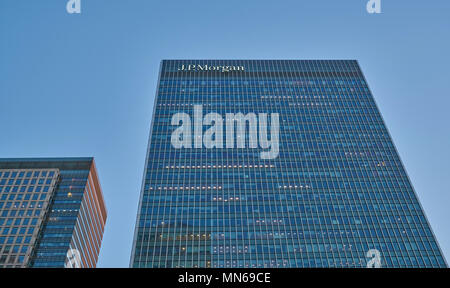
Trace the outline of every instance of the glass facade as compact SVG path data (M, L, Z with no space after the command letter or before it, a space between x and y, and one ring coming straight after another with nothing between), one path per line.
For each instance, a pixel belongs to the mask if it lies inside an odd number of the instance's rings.
M47 158L42 159L0 159L0 210L1 214L0 223L0 266L5 267L95 267L99 253L106 217L106 212L93 158Z
M0 169L0 266L8 268L26 267L39 234L39 230L43 223L48 211L49 203L53 194L60 172L56 169Z
M366 267L370 261L368 251L377 249L382 267L446 267L446 263L357 62L352 60L291 60L164 60L161 64L152 122L130 266L135 267ZM224 116L228 113L247 115L279 114L279 153L270 159L262 159L261 150L251 146L251 122L244 122L250 133L244 134L246 147L208 147L202 142L215 122L207 121L207 113ZM178 140L188 139L181 148L174 145L173 136L180 123L190 122L190 115L195 119ZM200 120L194 115L200 106L202 114ZM173 120L176 114L182 115L183 121Z

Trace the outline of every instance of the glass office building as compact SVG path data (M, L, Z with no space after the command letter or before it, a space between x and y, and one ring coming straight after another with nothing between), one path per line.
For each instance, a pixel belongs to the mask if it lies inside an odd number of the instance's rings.
M7 268L29 267L76 268L89 268L96 267L106 219L106 211L95 165L94 158L41 158L37 159L0 159L0 267Z
M320 61L276 60L164 60L161 64L131 258L130 267L372 267L374 258L381 267L447 267L446 262L396 150L357 61L345 60ZM262 157L269 146L264 144L263 138L277 140L278 148L270 157ZM244 134L228 133L229 125L237 130L244 128Z

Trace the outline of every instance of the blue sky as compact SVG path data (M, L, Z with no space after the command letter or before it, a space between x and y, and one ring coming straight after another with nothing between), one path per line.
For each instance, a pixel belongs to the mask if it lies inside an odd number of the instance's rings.
M418 195L447 259L450 259L450 208L450 148L450 84L450 1L404 1L382 0L382 14L370 15L365 10L367 0L296 0L290 1L236 0L218 1L82 0L82 14L69 16L65 11L66 0L0 0L0 157L40 157L95 156L109 214L98 267L128 267L159 65L161 59L358 59Z

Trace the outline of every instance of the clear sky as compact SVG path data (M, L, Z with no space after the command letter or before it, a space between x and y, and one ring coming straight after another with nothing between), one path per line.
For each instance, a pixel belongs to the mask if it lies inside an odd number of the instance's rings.
M128 267L159 65L161 59L358 59L428 218L446 256L450 261L450 112L450 1L382 0L382 14L371 15L366 12L366 0L303 0L283 1L245 0L207 1L107 0L82 0L82 14L70 16L65 9L67 0L0 0L0 157L41 157L94 156L109 213L98 267Z

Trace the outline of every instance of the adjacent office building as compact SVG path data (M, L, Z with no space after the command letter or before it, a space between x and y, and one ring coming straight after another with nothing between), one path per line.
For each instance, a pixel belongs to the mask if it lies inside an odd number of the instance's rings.
M107 214L94 160L93 158L40 158L36 159L0 159L0 267L7 268L29 267L56 268L92 268L96 266L101 244Z
M161 63L131 259L131 267L445 267L446 262L396 150L357 61L235 60L168 60Z

